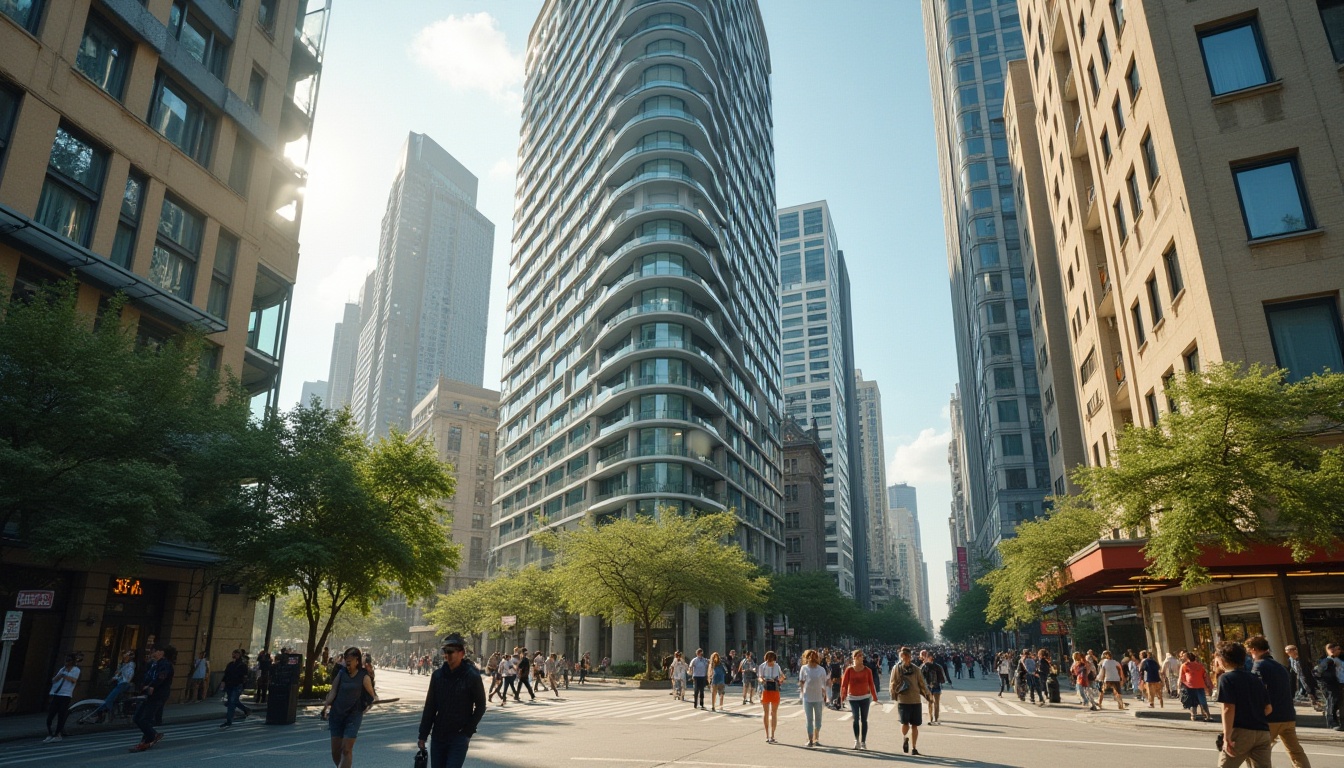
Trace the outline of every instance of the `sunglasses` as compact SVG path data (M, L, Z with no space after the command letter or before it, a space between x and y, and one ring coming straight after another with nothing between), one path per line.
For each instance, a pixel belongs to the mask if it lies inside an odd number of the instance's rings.
M466 649L462 648L445 648L441 650L444 655L448 655L454 653L464 653Z

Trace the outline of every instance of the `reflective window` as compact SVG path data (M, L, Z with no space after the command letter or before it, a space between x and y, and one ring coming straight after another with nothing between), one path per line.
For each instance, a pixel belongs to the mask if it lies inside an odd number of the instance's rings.
M60 235L84 246L88 246L95 211L101 192L107 154L62 126L57 129L35 218L38 222Z
M1265 53L1257 19L1253 17L1232 24L1201 32L1198 37L1212 94L1218 95L1256 86L1270 82L1273 78L1268 59Z
M43 3L39 0L0 0L0 12L8 16L29 32L36 33Z
M1317 0L1318 7L1327 37L1331 47L1335 62L1344 63L1344 0Z
M134 244L137 235L147 181L144 176L132 171L128 177L120 207L118 224L111 255L111 261L129 269L132 267Z
M185 90L160 73L157 82L149 120L152 127L188 155L204 165L208 162L210 145L213 135L213 120L200 104L185 94Z
M223 79L227 64L228 46L227 40L217 35L211 26L182 0L177 0L171 7L168 29L170 34L177 38L182 48L217 78Z
M231 284L238 251L238 239L221 230L216 250L211 282L207 302L207 311L219 318L227 318Z
M196 262L198 262L204 226L204 218L189 210L169 196L164 196L149 275L149 280L166 291L190 302L193 290Z
M1252 239L1311 229L1315 226L1308 203L1296 156L1236 167L1233 171L1248 237Z
M685 83L685 70L681 67L668 64L661 64L650 67L642 72L641 83L645 85L657 82Z
M76 67L102 89L115 98L121 100L126 74L129 68L130 58L134 46L95 15L89 14L81 43L76 55Z
M1265 309L1277 365L1287 370L1289 381L1299 381L1309 376L1326 372L1344 372L1344 332L1342 332L1337 298L1333 296L1303 301L1267 304Z

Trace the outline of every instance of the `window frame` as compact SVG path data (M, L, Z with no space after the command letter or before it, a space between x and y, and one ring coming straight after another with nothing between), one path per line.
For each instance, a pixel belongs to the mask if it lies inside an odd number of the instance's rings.
M159 223L155 227L154 247L156 251L160 249L186 263L190 268L183 281L183 286L176 291L154 282L160 289L191 304L194 295L207 219L204 215L192 208L168 192L161 203ZM170 204L182 211L184 215L194 217L199 220L200 230L197 234L194 253L189 244L181 243L163 230L164 208Z
M1130 198L1131 214L1136 223L1144 211L1142 201L1142 191L1138 185L1137 169L1131 166L1130 170L1126 177L1126 187Z
M30 34L37 35L44 17L47 3L43 0L34 0L29 9L27 19L21 20L14 16L8 13L0 13L8 18L15 24Z
M1318 227L1310 203L1310 199L1301 168L1300 155L1294 150L1291 154L1281 154L1248 162L1233 162L1230 166L1235 190L1247 235L1247 239L1252 242L1312 231ZM1256 235L1252 233L1239 178L1240 173L1276 166L1282 164L1288 164L1293 174L1304 221L1301 228L1290 231Z
M1161 302L1160 289L1158 285L1157 277L1155 273L1151 273L1145 283L1145 289L1149 301L1150 309L1150 315L1154 329L1163 322L1165 318Z
M1173 302L1185 289L1183 278L1180 266L1178 250L1174 243L1161 254L1167 279L1169 291L1172 297Z
M1130 232L1128 223L1125 218L1124 206L1122 198L1118 194L1113 203L1113 213L1116 221L1117 233L1119 236L1119 242L1122 246L1129 238Z
M148 122L150 127L163 138L198 164L208 168L213 154L213 146L216 136L216 117L204 104L176 80L160 69L156 75L150 101ZM190 148L182 146L159 127L163 105L163 93L165 89L188 108L188 115L192 107L200 113L195 127L189 127L189 121L184 120L184 130L193 134L188 141Z
M1130 62L1125 74L1125 81L1129 97L1132 105L1136 101L1138 96L1142 90L1142 84L1137 65L1137 59L1131 58Z
M173 0L170 6L170 15L167 27L168 34L173 38L190 58L197 61L213 76L222 82L226 80L231 47L230 41L221 34L206 17L194 10L194 3L183 0ZM204 48L201 59L197 59L188 46L182 42L182 29L189 24L194 33L203 38Z
M0 104L7 102L4 109L0 109L0 169L3 169L3 162L10 144L12 131L22 105L24 92L20 89L13 87L5 80L0 80Z
M1148 341L1147 333L1143 323L1141 303L1137 300L1130 306L1131 320L1134 330L1137 347L1142 348Z
M1317 0L1318 12L1321 18L1324 33L1331 48L1333 59L1338 64L1344 64L1344 0ZM1338 39L1331 37L1329 22L1326 17L1326 9L1334 9L1339 15L1339 35Z
M1266 326L1270 339L1276 367L1285 368L1282 364L1272 318L1274 312L1322 305L1328 307L1336 334L1336 338L1341 347L1340 354L1344 358L1344 324L1341 320L1338 293L1304 299L1264 303ZM1300 381L1308 376L1293 378L1291 369L1287 369L1290 374L1288 378L1290 382Z
M220 227L218 233L214 258L212 264L211 283L207 293L206 311L221 319L227 320L229 305L232 298L232 284L241 242L237 236ZM221 269L220 256L224 250L226 242L231 243L232 249L232 260L227 269ZM222 295L223 312L216 312L216 295Z
M1157 159L1154 140L1150 129L1144 135L1140 142L1140 148L1149 189L1152 189L1161 174L1161 169Z
M127 269L131 269L133 265L140 224L143 219L145 194L148 186L148 176L132 168L129 173L118 210L118 223L114 238L112 250L109 254L109 260ZM139 184L139 196L135 203L135 210L128 210L127 202L129 190L133 182ZM124 263L118 253L119 245L123 242L127 243L127 250L124 256Z
M1268 56L1263 35L1260 28L1258 13L1253 13L1223 23L1196 30L1197 42L1210 91L1211 97L1216 98L1245 91L1275 82L1276 78ZM1250 26L1260 60L1264 77L1263 82L1224 91L1218 91L1215 84L1213 73L1209 66L1204 41L1209 38L1241 28Z
M111 153L86 137L86 135L63 122L58 125L52 144L52 155L62 133L85 146L99 161L96 186L91 186L71 176L63 170L52 165L50 153L44 171L37 212L34 219L45 227L52 228L40 218L45 206L41 203L47 196L48 184L54 184L58 191L74 196L88 204L87 220L78 237L71 237L66 233L52 229L58 236L85 247L89 247L99 214L107 178L108 161Z
M85 26L75 58L75 69L101 90L120 102L124 100L125 90L136 47L133 41L105 19L101 14L90 12L87 17ZM89 38L91 30L116 43L117 49L125 52L125 56L115 55L116 62L100 80L82 66L84 43ZM115 70L115 88L108 82Z

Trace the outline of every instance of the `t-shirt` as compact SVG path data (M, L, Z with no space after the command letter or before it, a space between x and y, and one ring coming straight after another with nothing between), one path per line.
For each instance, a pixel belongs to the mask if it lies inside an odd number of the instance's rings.
M1086 686L1089 685L1088 676L1088 664L1084 661L1077 661L1072 666L1070 672L1072 677L1078 685Z
M64 696L69 697L73 695L74 686L80 675L80 671L79 667L75 666L68 670L63 667L59 670L57 674L71 678L72 679L59 678L54 682L50 691L50 695L55 696Z
M675 680L684 678L689 668L689 666L684 659L675 659L670 666L670 676Z
M1027 675L1034 675L1036 671L1036 666L1037 662L1035 658L1029 656L1021 658L1020 666Z
M1158 683L1161 679L1161 666L1151 657L1143 660L1140 664L1140 668L1141 678L1144 683Z
M875 690L871 671L865 666L858 667L850 666L845 668L842 677L842 695L847 698L861 699L873 697Z
M702 656L696 656L691 659L689 663L691 671L692 677L707 677L709 670L709 660Z
M757 668L757 672L762 682L769 681L777 681L783 674L783 670L781 666L776 663L768 662L760 664Z
M1195 661L1188 661L1181 664L1180 671L1180 683L1188 688L1195 689L1208 689L1208 683L1206 671L1202 663Z
M506 658L499 664L499 669L502 675L506 677L517 676L517 666L512 658Z
M1242 669L1236 669L1223 674L1218 680L1218 702L1224 705L1231 704L1235 706L1233 728L1263 731L1269 731L1268 721L1264 713L1264 708L1269 702L1267 691L1260 679Z
M754 679L756 675L756 665L754 661L748 658L744 658L740 663L739 670L744 679Z
M802 665L798 675L800 695L803 702L816 702L825 701L827 689L830 681L829 671L824 667L820 666Z
M1120 663L1113 659L1103 659L1100 663L1101 678L1104 682L1111 683L1118 683L1122 681L1124 677Z
M194 665L192 675L191 674L192 679L201 679L205 678L208 672L208 661L203 658L198 658Z
M1268 722L1295 722L1295 713L1293 695L1293 685L1288 670L1267 654L1255 663L1253 669L1255 674L1265 686L1269 702L1273 708L1271 712L1266 718Z

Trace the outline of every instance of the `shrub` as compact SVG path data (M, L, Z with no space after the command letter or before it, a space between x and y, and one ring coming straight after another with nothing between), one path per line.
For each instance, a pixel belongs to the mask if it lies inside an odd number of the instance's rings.
M638 680L663 681L670 679L666 671L659 669L655 669L646 676L643 672L636 673L632 677L633 679Z
M627 662L613 663L611 666L611 672L614 676L621 677L631 677L644 671L644 662Z

